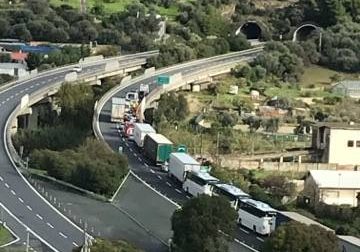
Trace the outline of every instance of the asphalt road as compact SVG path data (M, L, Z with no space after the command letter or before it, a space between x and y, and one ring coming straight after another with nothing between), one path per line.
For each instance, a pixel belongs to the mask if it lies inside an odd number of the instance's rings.
M17 217L21 225L12 225L11 227L15 233L19 234L20 239L19 243L23 243L26 239L26 228L34 236L53 251L71 251L75 247L82 245L84 238L83 231L75 225L43 199L15 169L7 154L6 144L2 144L0 146L0 201L13 215ZM20 102L22 96L26 94L31 94L41 89L64 81L64 77L73 67L67 67L50 72L52 73L41 74L36 77L21 82L11 87L0 92L0 131L4 134L0 135L4 143L6 122L11 113ZM80 75L91 74L104 71L105 67L105 60L97 63L93 62L90 66L84 67ZM131 62L134 57L130 58L126 57L119 63L124 63Z
M175 203L181 205L190 197L182 190L181 185L176 183L168 177L166 173L162 172L158 167L152 166L150 162L142 155L142 151L138 148L134 142L122 138L115 123L110 123L111 109L111 98L105 104L100 113L99 118L99 122L100 130L106 142L117 152L119 146L123 147L124 152L127 156L129 161L129 165L132 171L159 193ZM244 247L238 243L243 242L256 249L260 249L262 245L264 238L258 236L251 231L241 227L238 227L236 234L236 240L231 246L237 248L237 251L243 251ZM200 64L184 66L180 65L175 69L163 74L169 74L169 75L181 72L183 76L189 75L195 72L220 63L224 63L233 60L240 60L241 57L237 56L226 59L222 59L218 61L213 61L209 62L205 61ZM128 87L123 89L114 95L116 97L125 97L126 92L138 89L141 84L149 84L151 90L156 87L156 77L152 76L135 83ZM153 218L153 213L147 211L144 208L140 215L144 218ZM157 229L166 227L152 227L157 230L154 232L164 232ZM171 216L172 212L168 212L168 215Z

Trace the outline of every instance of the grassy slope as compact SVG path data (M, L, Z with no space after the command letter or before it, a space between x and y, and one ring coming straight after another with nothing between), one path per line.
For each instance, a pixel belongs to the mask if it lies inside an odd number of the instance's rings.
M110 13L117 12L124 10L126 6L132 2L134 1L132 0L117 0L113 3L104 3L104 5L106 13ZM56 6L62 5L63 4L67 4L74 7L75 8L79 8L80 6L80 0L50 0L50 3ZM97 0L87 0L87 7L89 11L96 2Z
M12 236L7 229L6 229L1 226L0 227L0 245L3 245L8 243L13 240L13 237Z

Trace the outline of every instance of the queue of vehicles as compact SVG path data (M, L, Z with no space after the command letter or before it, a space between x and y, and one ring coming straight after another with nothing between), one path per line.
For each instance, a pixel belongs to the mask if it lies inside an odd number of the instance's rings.
M244 192L240 189L232 185L221 183L219 179L209 174L210 170L208 166L204 166L190 155L184 152L174 152L174 146L172 142L164 136L156 133L156 131L151 125L144 123L138 123L136 119L136 114L137 106L149 91L142 86L142 90L132 91L127 93L125 98L119 98L113 99L111 121L116 122L121 122L122 133L124 137L135 142L146 158L156 166L161 166L168 174L172 178L178 183L182 185L183 190L187 193L193 196L204 194L211 196L222 196L228 199L232 207L238 211L238 223L248 228L261 235L267 235L275 230L277 211L265 203L251 199L249 195ZM123 109L118 108L119 105L123 106Z

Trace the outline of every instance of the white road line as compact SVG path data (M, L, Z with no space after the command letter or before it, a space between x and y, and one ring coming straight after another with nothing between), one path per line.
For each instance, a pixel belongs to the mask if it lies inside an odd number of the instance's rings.
M38 214L35 215L40 219L43 220L43 217Z
M134 156L137 157L137 155L138 154L134 153Z
M238 243L241 243L239 242L241 241L236 238L233 240Z
M5 187L9 188L9 186L6 182L5 185Z
M20 93L23 93L24 91L25 90L20 90Z
M155 171L151 169L150 168L151 173L154 173L155 175Z
M3 181L3 179L0 175L0 181Z
M125 144L126 146L130 146L129 145L126 141Z
M132 148L129 148L130 151L133 152Z
M10 99L11 98L7 98L6 101L9 101Z
M14 95L12 95L11 94L10 99L13 99L14 97Z
M17 195L16 194L14 190L11 190L11 192L13 195Z
M2 104L5 104L5 101L2 101Z
M59 235L66 239L68 237L66 235L61 232L59 232Z
M31 211L32 211L32 209L29 205L25 206Z
M249 231L246 230L242 228L240 228L241 231L247 234L249 234Z
M139 156L138 159L141 163L142 161L142 160Z
M23 199L19 197L18 196L18 200L22 203L24 203Z
M188 199L192 198L190 196L186 195L186 198Z
M262 242L264 242L264 239L260 238L261 237L256 237L256 239Z
M15 96L18 96L19 94L20 93L15 93Z
M40 84L41 83L36 83L36 86L39 86Z
M179 189L175 189L175 191L181 194L182 193Z
M31 85L30 88L34 88L34 85Z
M158 179L162 180L161 176L160 175L156 176L158 177Z
M54 227L55 226L51 225L48 221L46 224L51 228L53 229Z
M172 185L168 182L165 183L170 187L172 187Z
M147 167L149 167L147 163L145 163L143 164Z
M76 242L72 242L72 243L75 247L79 247L79 246Z

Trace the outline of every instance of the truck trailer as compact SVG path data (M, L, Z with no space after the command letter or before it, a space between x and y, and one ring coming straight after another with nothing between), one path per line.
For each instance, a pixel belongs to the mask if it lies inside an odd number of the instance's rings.
M120 122L123 120L125 112L127 107L127 103L125 99L123 98L113 97L112 99L111 118L111 122Z
M150 133L145 135L143 143L143 147L145 156L151 160L155 165L160 165L162 164L169 159L169 156L172 151L173 145L173 143L164 136L160 134L152 133Z
M193 157L186 153L178 152L174 153L171 153L170 156L168 168L170 176L175 178L182 183L185 181L187 173L192 172L199 172L201 167L201 164L194 159Z
M146 134L152 133L156 133L155 129L149 124L141 123L135 123L134 125L134 129L133 133L134 137L134 141L135 141L138 147L143 147L144 139Z

